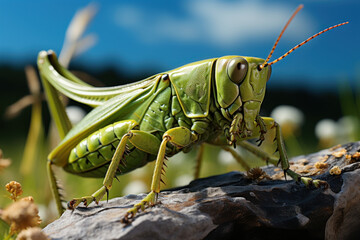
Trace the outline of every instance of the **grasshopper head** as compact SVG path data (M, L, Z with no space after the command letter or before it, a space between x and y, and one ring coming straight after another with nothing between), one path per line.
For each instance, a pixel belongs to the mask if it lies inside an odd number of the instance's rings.
M232 119L233 114L240 111L244 111L244 116L246 115L246 111L254 112L250 115L257 115L264 97L266 84L271 74L271 66L260 69L259 66L264 63L264 59L251 57L231 56L225 56L217 60L215 72L216 99L221 108L221 111L225 118Z
M271 73L271 65L282 60L283 59L295 50L323 33L348 23L348 22L341 23L325 29L310 37L294 47L277 59L269 62L279 41L289 24L295 16L303 7L303 5L299 5L286 24L277 39L266 60L252 57L230 56L226 56L218 59L216 64L215 71L216 99L221 109L222 115L230 121L235 113L240 112L243 116L247 129L252 130L256 116L259 114L260 106L264 98L266 82L269 80Z

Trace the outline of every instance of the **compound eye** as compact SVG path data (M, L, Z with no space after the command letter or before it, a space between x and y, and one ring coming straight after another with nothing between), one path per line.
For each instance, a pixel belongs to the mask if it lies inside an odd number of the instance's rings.
M271 65L269 66L268 67L268 72L267 77L267 81L270 79L272 71L272 69Z
M243 80L244 80L248 70L248 63L245 58L239 57L237 57L230 60L227 66L227 73L230 80L236 84L241 84Z

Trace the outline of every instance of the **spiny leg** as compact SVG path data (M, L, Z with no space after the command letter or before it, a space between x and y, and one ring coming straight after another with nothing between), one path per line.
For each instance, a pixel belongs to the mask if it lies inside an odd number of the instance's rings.
M290 169L289 163L285 149L284 144L283 138L281 132L279 124L275 122L276 133L277 149L279 152L280 159L279 160L284 171L284 174L287 174L296 181L304 183L307 186L314 186L318 188L319 187L325 186L325 188L328 184L324 181L320 180L315 180L309 177L305 177L298 174Z
M61 216L61 215L64 211L65 210L62 204L63 200L59 190L60 190L60 187L59 187L54 173L52 167L53 163L49 160L47 163L47 168L50 185L51 190L55 199L55 200L59 215Z
M234 146L234 149L236 146L236 135L237 137L240 133L240 124L243 120L243 115L240 113L236 113L234 117L229 130L230 138L229 144Z
M262 159L275 165L280 163L285 175L287 174L296 181L304 183L307 186L314 186L316 187L327 186L327 182L320 180L314 180L311 178L302 176L293 171L289 168L290 166L284 145L279 124L275 122L272 118L263 118L263 122L267 125L273 125L270 127L275 128L276 133L274 141L276 141L277 146L277 150L279 153L279 160L267 153L253 145L245 141L238 142L238 146L239 145L251 152Z
M258 144L259 147L265 140L265 135L267 131L266 124L264 121L264 119L258 115L256 118L257 125L259 128L260 129L259 132L260 133L259 138L256 142L260 142Z
M133 206L133 207L129 209L122 220L123 223L127 223L131 222L131 220L136 214L140 209L144 211L146 207L152 206L156 203L158 194L160 191L160 183L164 181L162 181L161 177L163 170L166 149L166 145L169 141L173 145L182 148L194 142L197 137L192 134L189 129L182 127L177 127L171 129L164 133L162 142L161 143L158 152L153 174L151 186L150 193L138 203Z
M90 196L87 196L79 198L75 198L69 202L68 203L68 209L72 209L76 208L82 201L87 207L91 202L95 201L97 203L101 200L106 193L108 194L109 189L112 187L113 180L115 176L117 170L120 163L123 158L124 153L126 149L126 144L128 140L132 135L131 131L122 137L117 147L113 156L105 177L103 182L103 186L100 189Z
M157 195L160 191L160 187L162 168L163 170L164 161L166 146L167 142L171 139L167 136L164 136L159 149L158 155L156 161L152 179L151 190L149 194L143 199L142 199L140 203L135 204L132 208L128 210L122 221L122 222L127 223L129 223L129 219L133 218L137 212L141 209L143 212L145 209L145 207L153 205L156 201Z

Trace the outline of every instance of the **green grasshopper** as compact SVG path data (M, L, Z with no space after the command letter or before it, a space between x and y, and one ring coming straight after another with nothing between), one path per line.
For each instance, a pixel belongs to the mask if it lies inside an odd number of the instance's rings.
M49 154L47 168L52 189L59 213L63 212L62 201L52 166L56 165L71 173L86 177L104 178L103 185L92 195L74 199L68 202L68 208L73 209L83 202L87 207L94 200L97 204L111 188L115 176L124 174L155 160L155 164L150 193L140 202L129 209L123 219L127 223L138 211L156 203L162 180L161 175L164 170L164 159L181 151L188 152L193 146L207 143L226 148L230 145L239 145L268 162L275 164L280 163L285 175L291 176L295 181L303 183L307 186L321 187L325 182L302 176L289 169L289 164L279 126L272 118L259 116L259 111L264 97L266 84L271 74L271 65L279 61L296 49L322 33L346 23L339 24L321 31L296 46L276 60L269 62L278 42L291 20L302 7L302 4L293 14L283 29L266 60L253 57L227 56L195 62L170 71L160 73L135 83L112 87L93 87L80 80L59 64L55 54L51 51L39 53L38 64L50 111L63 141ZM60 99L59 92L78 102L95 107L84 119L73 128L65 112L64 107ZM258 138L261 145L270 129L275 131L275 140L279 157L269 154L245 140ZM236 158L240 158L233 150L232 152Z

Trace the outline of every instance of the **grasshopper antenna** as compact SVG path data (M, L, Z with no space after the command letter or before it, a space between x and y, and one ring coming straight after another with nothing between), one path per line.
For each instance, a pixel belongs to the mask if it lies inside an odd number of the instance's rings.
M282 36L285 31L290 23L297 14L303 7L303 5L302 4L297 7L297 8L285 25L277 39L274 45L264 63L258 66L258 69L261 70L265 67L269 66L281 60L291 53L292 52L306 43L311 40L325 32L337 27L347 24L349 23L347 22L341 23L328 28L323 30L316 34L310 37L304 41L294 47L287 52L283 55L275 60L269 63L268 62L272 56L273 53L278 44L278 43Z
M348 22L345 22L338 24L325 29L321 31L316 34L315 34L304 41L300 43L291 49L283 55L275 60L269 63L267 63L263 64L263 67L269 66L283 59L287 56L292 52L298 48L305 44L316 37L330 30L338 27L350 23Z
M286 24L283 28L277 39L270 52L268 56L263 64L258 67L260 68L259 70L263 69L262 68L267 66L267 64L275 50L283 34L287 28L290 23L297 14L303 7L303 4L300 4L292 15L289 19Z

